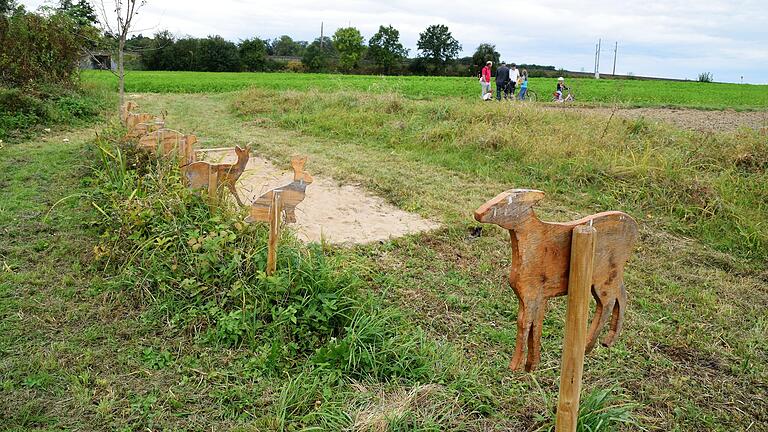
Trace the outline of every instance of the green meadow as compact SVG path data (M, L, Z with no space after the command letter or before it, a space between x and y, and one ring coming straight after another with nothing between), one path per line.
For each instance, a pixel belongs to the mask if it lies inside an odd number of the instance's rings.
M763 430L768 421L768 352L764 341L768 328L768 140L763 132L746 128L733 132L696 132L650 121L547 109L547 104L497 104L478 101L479 85L471 78L386 77L302 74L130 72L125 85L143 112L165 113L168 127L197 135L202 148L252 144L253 152L288 170L291 155L308 155L307 172L346 184L357 184L398 207L441 223L435 231L365 245L302 244L288 226L282 237L276 276L265 276L267 228L242 223L246 210L223 206L210 208L199 195L183 188L174 162L138 152L110 110L96 125L74 124L0 147L0 323L0 429L8 430L463 431L552 431L558 386L566 299L553 299L544 322L541 366L533 373L512 373L507 367L515 345L518 302L508 284L509 233L474 222L471 212L499 192L516 187L541 188L547 195L536 211L543 220L564 221L605 210L623 210L638 220L641 235L625 273L629 302L622 333L613 348L599 347L586 357L580 418L582 431L712 431ZM572 80L579 104L756 109L766 106L766 87L682 82ZM82 79L105 92L106 102L115 104L113 75L89 71ZM544 95L555 80L534 79L530 87Z
M470 98L479 97L480 87L475 78L410 76L404 77L325 74L273 73L230 73L131 71L126 78L126 91L140 93L205 93L228 92L253 87L272 90L317 90L322 92L351 91L363 91L369 93L398 93L410 99L429 99L448 96ZM764 85L751 85L666 81L569 79L567 84L571 86L579 103L636 107L684 107L706 109L728 109L745 110L764 109L768 104L768 91ZM546 78L530 78L530 89L537 93L540 101L548 101L556 85L556 79ZM87 81L101 82L116 88L116 78L110 72L96 71L83 72L83 78Z

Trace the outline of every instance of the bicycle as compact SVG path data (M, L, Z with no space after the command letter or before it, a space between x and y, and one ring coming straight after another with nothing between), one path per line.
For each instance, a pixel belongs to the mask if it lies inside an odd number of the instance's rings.
M575 96L571 88L569 87L565 87L566 92L567 90L567 95L561 98L558 98L557 91L553 93L552 101L555 102L561 103L568 102L572 102L575 100Z
M536 102L537 98L535 91L534 91L529 88L528 88L525 93L522 99L520 99L521 101L532 102Z

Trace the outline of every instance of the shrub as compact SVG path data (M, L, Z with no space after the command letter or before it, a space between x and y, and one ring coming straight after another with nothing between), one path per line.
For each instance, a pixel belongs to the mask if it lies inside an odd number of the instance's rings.
M73 30L75 24L68 15L60 13L46 16L18 11L7 18L0 18L4 27L0 33L0 85L13 86L27 86L42 83L72 84L77 70L78 63L82 55L83 39L77 36Z
M304 72L307 70L301 61L293 60L292 60L287 62L285 66L285 70L292 72L296 72L299 73Z

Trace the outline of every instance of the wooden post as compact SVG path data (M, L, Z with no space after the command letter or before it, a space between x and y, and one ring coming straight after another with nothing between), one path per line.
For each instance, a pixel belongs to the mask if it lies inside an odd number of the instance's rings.
M211 165L208 166L209 171L208 180L208 195L210 203L216 203L218 196L218 171Z
M276 190L273 192L270 210L270 227L268 245L268 250L266 274L270 277L276 270L277 244L279 234L280 222L282 210L282 202L281 195L282 191Z
M580 395L587 331L587 321L589 309L590 286L592 280L596 238L597 233L593 226L581 225L573 229L571 245L569 282L568 287L568 297L559 396L556 418L556 432L576 432Z

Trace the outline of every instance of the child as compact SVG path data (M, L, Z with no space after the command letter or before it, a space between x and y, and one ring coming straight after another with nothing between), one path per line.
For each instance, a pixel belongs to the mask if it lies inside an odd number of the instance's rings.
M521 83L520 86L519 96L518 96L521 101L525 100L526 92L527 94L528 80L528 73L526 69L523 69L520 78Z
M563 102L563 95L567 88L564 83L564 79L563 77L559 77L555 94L555 100L559 102Z

